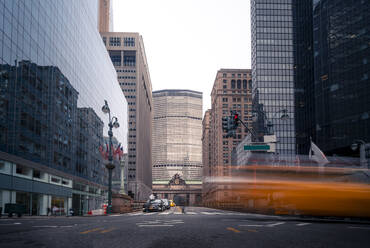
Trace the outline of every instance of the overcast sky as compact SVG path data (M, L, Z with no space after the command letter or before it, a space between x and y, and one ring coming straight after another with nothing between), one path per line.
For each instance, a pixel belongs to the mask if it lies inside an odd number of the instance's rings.
M143 37L150 73L153 90L170 89L188 89L203 92L203 112L211 106L210 95L217 71L221 68L234 68L247 69L251 68L250 0L244 0L113 0L113 24L114 32L139 32Z

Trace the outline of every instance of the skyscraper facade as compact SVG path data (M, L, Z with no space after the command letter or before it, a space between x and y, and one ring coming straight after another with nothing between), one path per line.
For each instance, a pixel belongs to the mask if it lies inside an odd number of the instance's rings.
M141 35L137 33L105 32L101 32L101 36L116 70L119 84L121 91L125 94L129 108L129 114L128 157L128 168L127 179L128 183L127 192L132 197L137 200L147 200L152 191L152 113L153 109L152 96L152 87L149 70L144 47L143 39Z
M97 0L99 1L98 16L98 28L99 32L113 32L113 12L112 5L113 1L111 0Z
M122 126L114 131L114 135L123 145L127 152L127 102L118 85L116 74L97 29L97 1L0 1L0 7L0 140L0 207L4 208L5 203L17 203L25 205L28 214L46 215L53 206L58 207L58 214L66 214L70 208L74 208L75 212L82 214L91 209L99 208L106 201L107 173L99 149L103 141L103 135L107 133L107 117L101 110L104 100L108 100L112 111Z
M210 137L210 114L211 110L209 108L205 113L203 118L202 125L202 162L203 166L202 181L202 195L206 195L205 194L208 190L208 185L206 181L207 179L211 177L211 165L210 160L211 162L210 151L211 146Z
M153 92L153 169L153 192L160 198L174 199L175 196L183 197L187 205L196 205L201 203L202 163L202 143L201 139L202 133L202 93L190 90L162 90Z
M251 73L251 69L221 69L217 72L211 95L212 106L210 116L210 132L211 146L210 155L211 159L210 164L216 167L220 170L219 176L229 175L226 169L224 172L222 168L231 165L231 152L237 145L247 134L249 131L241 123L238 127L235 138L227 138L225 133L222 129L222 117L226 117L231 115L230 111L235 111L239 114L239 118L248 126L251 127L252 115L252 104L251 85L252 87Z
M202 120L202 93L189 90L161 90L153 92L154 113L153 120L153 181L169 181L175 174L179 174L185 181L201 181L202 169L202 148L201 144Z
M336 0L327 1L313 0L313 27L314 79L315 119L316 143L326 154L349 155L355 152L350 149L351 145L357 138L370 143L370 45L369 41L370 33L370 2L363 0L358 1Z
M291 155L296 153L296 141L295 136L296 132L295 119L294 77L294 17L293 13L294 5L293 0L279 0L275 1L267 0L252 0L251 5L252 35L252 66L253 98L254 102L253 110L258 118L258 125L255 125L256 132L262 137L265 132L266 124L269 120L273 125L273 130L277 137L278 142L276 149L277 153ZM282 113L290 118L281 118Z

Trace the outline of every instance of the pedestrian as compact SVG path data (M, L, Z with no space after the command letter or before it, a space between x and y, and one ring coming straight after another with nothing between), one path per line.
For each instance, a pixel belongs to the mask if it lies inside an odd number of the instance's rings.
M47 209L47 215L48 217L51 213L51 210L49 206Z
M53 215L56 216L56 212L57 214L58 209L55 205L52 209Z

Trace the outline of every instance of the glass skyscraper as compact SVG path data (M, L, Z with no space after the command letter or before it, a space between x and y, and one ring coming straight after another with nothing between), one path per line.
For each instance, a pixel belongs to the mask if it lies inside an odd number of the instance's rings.
M97 1L49 0L45 1L33 0L18 0L14 1L0 1L0 206L4 208L5 203L20 203L26 205L29 214L45 215L55 205L61 214L65 214L69 208L74 208L77 213L84 213L90 209L100 208L105 199L106 185L108 181L102 158L99 153L99 146L104 144L103 135L107 135L107 124L108 118L101 110L104 100L108 100L111 111L119 120L121 127L114 130L114 135L123 145L124 151L127 152L127 102L119 86L116 73L97 29Z
M273 130L277 137L278 143L277 142L276 152L282 155L291 155L296 153L296 145L295 134L296 130L295 121L294 75L294 37L293 0L251 0L251 7L252 33L252 58L253 110L258 117L258 122L254 125L259 139L266 133L266 124L269 120L273 125ZM284 115L289 118L281 118L283 115Z
M314 51L314 97L315 101L316 123L315 128L317 145L327 154L350 155L354 152L349 148L356 138L370 143L370 42L370 1L364 0L335 0L327 1L313 0L313 29Z

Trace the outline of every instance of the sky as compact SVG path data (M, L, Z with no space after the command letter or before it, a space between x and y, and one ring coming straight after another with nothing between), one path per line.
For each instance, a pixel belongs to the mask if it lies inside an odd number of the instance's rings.
M211 92L217 71L222 68L245 69L251 69L250 0L244 0L121 0L113 0L113 32L137 32L142 35L149 68L153 91L164 89L188 89L203 92L203 112L211 107Z

